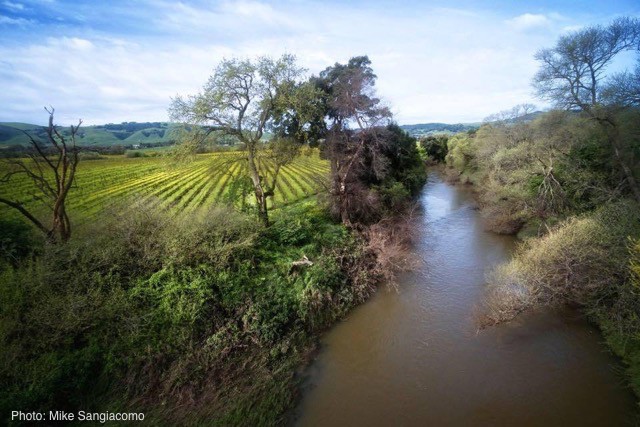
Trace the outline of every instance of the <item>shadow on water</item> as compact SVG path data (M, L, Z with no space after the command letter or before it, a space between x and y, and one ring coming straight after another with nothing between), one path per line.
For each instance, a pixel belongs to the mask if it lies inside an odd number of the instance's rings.
M382 289L367 303L357 308L323 338L321 352L308 369L302 400L296 411L296 424L300 426L373 426L406 425L460 426L505 425L532 426L607 426L630 425L636 412L635 400L620 376L621 366L604 348L600 333L572 310L552 310L524 315L511 323L477 332L474 314L483 296L486 272L494 265L507 259L515 244L512 237L496 235L484 230L468 190L444 183L437 174L431 174L420 199L423 209L415 250L422 258L421 266L415 271L402 275L397 291Z

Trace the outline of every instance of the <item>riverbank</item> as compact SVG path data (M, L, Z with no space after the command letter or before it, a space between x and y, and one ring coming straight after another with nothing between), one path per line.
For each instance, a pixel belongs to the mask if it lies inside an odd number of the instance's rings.
M611 148L603 138L596 123L588 118L553 110L532 121L522 121L511 124L500 123L483 125L476 133L456 135L449 140L446 161L446 172L452 180L472 185L486 228L499 233L517 235L522 242L513 259L492 271L490 279L492 284L480 324L486 326L512 320L520 313L542 307L569 305L578 306L603 333L610 349L623 359L627 367L628 381L640 400L640 323L637 319L640 303L636 290L640 283L636 270L640 232L640 207L620 177L617 164L612 161Z
M397 290L382 289L366 303L356 308L323 337L319 354L308 369L302 400L296 412L298 426L351 425L516 425L537 426L560 425L624 425L633 414L635 407L632 395L620 385L619 362L603 350L599 333L573 310L542 310L524 315L513 322L478 331L475 314L486 292L485 273L495 266L510 259L515 243L514 238L485 231L470 187L449 185L432 172L419 200L423 214L416 218L413 251L421 257L416 270L399 275Z

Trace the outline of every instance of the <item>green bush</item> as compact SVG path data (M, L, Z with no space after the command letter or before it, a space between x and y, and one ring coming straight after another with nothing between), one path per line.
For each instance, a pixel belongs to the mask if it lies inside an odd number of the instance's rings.
M23 221L15 219L3 218L0 221L0 270L6 265L16 265L29 255L33 253L42 242L40 236L35 234L30 226Z
M431 135L424 138L420 139L420 145L423 149L428 158L436 162L440 163L444 162L448 152L448 141L449 137L446 135Z
M382 198L384 204L392 211L399 211L406 206L411 199L411 195L409 189L401 183L394 180L390 180L378 190Z
M138 158L147 157L147 156L143 151L127 150L125 154L125 157L128 158Z
M629 280L622 285L619 293L613 303L609 305L599 305L591 308L590 312L602 330L608 344L617 355L621 357L628 367L627 372L636 395L640 396L640 282L640 240L630 240L629 249L630 253L629 272Z
M103 160L107 158L103 156L98 152L94 151L84 151L79 154L79 156L81 161L94 160Z

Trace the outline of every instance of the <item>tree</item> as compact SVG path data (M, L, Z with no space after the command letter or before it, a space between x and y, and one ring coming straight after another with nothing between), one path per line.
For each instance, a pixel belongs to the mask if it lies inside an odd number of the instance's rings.
M172 99L169 111L171 119L193 125L205 126L207 133L218 131L221 135L236 137L246 148L247 171L252 184L259 216L265 226L269 225L268 207L267 202L274 194L280 169L294 158L290 155L281 155L283 151L293 152L295 138L286 130L292 128L300 129L300 126L277 126L285 121L284 116L293 116L301 91L300 78L305 70L296 65L295 57L291 55L284 55L276 60L266 57L261 57L254 61L234 59L221 61L200 94L183 97L179 95ZM268 131L274 131L280 148L272 151L262 140ZM287 144L291 144L290 151L280 149ZM298 121L305 119L296 116Z
M607 75L607 70L619 53L628 50L640 50L640 20L636 18L618 18L607 27L597 26L589 27L561 37L554 48L540 50L534 57L543 64L534 78L534 85L540 97L551 101L561 108L580 111L598 122L606 132L608 143L628 185L636 199L640 202L640 188L637 183L631 167L626 159L620 137L616 114L621 108L633 105L637 100L638 84L631 74Z
M380 178L387 168L387 159L380 152L387 142L380 128L388 123L391 117L390 111L375 94L375 75L371 67L371 62L367 56L358 56L350 59L347 64L337 64L322 71L318 77L312 79L316 85L324 94L326 113L329 123L324 149L325 155L330 159L332 178L331 194L334 211L345 225L351 225L355 214L367 209L366 205L372 203L372 194L359 177L363 172L372 173Z
M32 149L26 153L29 161L18 159L11 159L5 160L9 167L7 172L2 177L1 182L8 182L14 175L26 175L32 182L37 190L36 198L43 202L52 212L51 224L47 225L38 219L37 215L25 208L24 201L14 200L0 197L0 202L17 210L40 230L44 233L49 241L55 242L59 241L64 242L68 241L71 236L71 225L66 208L67 197L74 182L79 158L79 149L76 145L75 139L82 122L75 126L71 125L69 135L60 132L54 122L54 109L45 109L49 114L48 126L46 130L46 142L36 141L29 132L23 131L29 139Z
M423 149L428 157L434 161L440 163L444 162L448 151L447 144L449 137L445 134L439 134L437 135L430 135L420 139L420 144Z
M609 78L602 91L602 98L605 104L622 109L640 106L640 61L638 61L633 73L626 71L615 74Z

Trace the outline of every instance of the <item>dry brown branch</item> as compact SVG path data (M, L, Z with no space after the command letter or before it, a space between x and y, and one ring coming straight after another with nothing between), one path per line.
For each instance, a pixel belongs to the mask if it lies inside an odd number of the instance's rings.
M0 180L7 183L13 176L20 174L25 175L33 184L38 191L34 198L41 201L52 210L51 222L48 227L24 206L24 201L0 198L0 202L18 211L47 236L50 241L67 241L71 235L71 224L66 209L66 199L75 179L75 175L79 159L79 149L76 145L76 135L83 121L74 126L70 126L70 136L63 135L54 124L54 108L46 109L49 115L48 126L46 130L46 137L49 148L45 147L30 134L23 131L30 141L33 151L26 156L30 161L10 159L5 162L11 168Z

